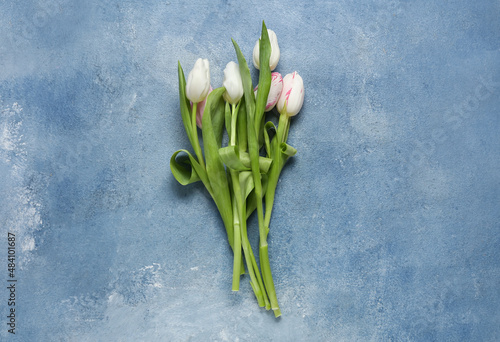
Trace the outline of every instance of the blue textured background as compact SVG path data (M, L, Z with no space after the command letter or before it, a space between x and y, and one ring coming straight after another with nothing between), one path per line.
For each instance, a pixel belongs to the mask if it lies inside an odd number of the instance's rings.
M0 191L0 255L5 255L0 267L0 339L26 341L435 341L500 341L500 49L500 2L463 0L426 2L386 1L295 1L238 2L232 1L104 1L38 0L0 2ZM225 64L236 57L230 40L233 36L249 59L263 19L277 33L282 56L277 70L284 74L297 70L305 80L306 96L302 111L293 121L288 142L300 151L284 170L278 190L270 240L271 262L283 315L279 321L257 305L245 276L239 293L231 293L232 257L218 213L201 183L182 188L169 172L168 160L175 150L189 146L178 111L177 63L179 59L187 74L198 57L209 58L213 85L221 85ZM17 234L17 336L7 333L7 230Z

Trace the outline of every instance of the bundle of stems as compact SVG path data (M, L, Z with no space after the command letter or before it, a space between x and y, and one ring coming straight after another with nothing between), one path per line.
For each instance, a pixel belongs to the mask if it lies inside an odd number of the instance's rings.
M273 310L276 317L281 315L271 270L268 247L269 228L277 183L282 169L287 159L295 154L296 150L286 143L290 120L288 115L280 115L278 128L270 121L265 123L265 109L271 84L271 72L269 66L271 47L267 29L263 21L260 43L260 68L257 95L255 95L250 73L247 63L237 43L233 40L243 87L244 95L236 105L225 102L223 94L227 90L223 87L215 89L208 95L202 119L202 129L203 151L199 141L196 119L197 103L191 106L186 94L186 81L182 67L178 63L179 93L181 115L188 138L194 151L194 155L186 150L178 150L171 156L170 165L173 175L181 184L185 185L198 181L202 182L213 199L220 213L226 230L228 241L233 251L232 291L239 291L241 276L247 272L250 278L250 283L259 306ZM247 234L247 222L249 217L255 210L257 214L259 238L258 250L259 264L257 262ZM222 146L224 127L227 133L228 146Z

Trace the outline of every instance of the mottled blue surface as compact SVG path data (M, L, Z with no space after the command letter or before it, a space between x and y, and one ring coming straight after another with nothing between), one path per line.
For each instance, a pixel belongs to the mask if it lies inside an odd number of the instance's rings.
M0 2L0 193L0 255L4 256L0 265L0 340L33 341L500 341L500 2L463 0L426 2L386 1L250 1L104 1L41 0ZM281 49L280 72L284 74L297 70L305 80L306 94L303 111L293 120L288 142L300 151L284 170L278 189L270 239L270 256L283 317L278 320L257 305L245 275L239 293L231 293L232 257L218 213L202 185L180 186L170 173L168 162L173 151L189 146L178 111L177 60L189 71L198 56L210 59L213 86L221 85L225 64L236 57L230 40L233 36L249 59L263 19L277 33ZM7 231L17 233L16 336L7 333Z

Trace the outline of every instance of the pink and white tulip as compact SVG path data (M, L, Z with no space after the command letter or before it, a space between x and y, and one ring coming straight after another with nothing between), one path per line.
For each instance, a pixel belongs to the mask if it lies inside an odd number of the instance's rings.
M266 103L265 112L272 110L278 101L279 98L282 91L283 85L283 80L281 74L277 72L273 72L271 75L271 84L268 97ZM257 95L258 85L254 88L254 93L256 97Z
M279 99L277 104L277 108L280 114L285 114L290 117L295 115L299 112L302 107L304 99L304 95L305 91L303 81L301 77L297 72L295 72L286 75L283 79L283 88Z

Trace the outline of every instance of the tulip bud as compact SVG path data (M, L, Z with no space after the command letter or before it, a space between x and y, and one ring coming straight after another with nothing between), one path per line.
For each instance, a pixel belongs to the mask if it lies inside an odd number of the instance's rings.
M266 104L265 111L266 112L272 110L278 101L279 98L282 91L283 85L283 80L281 74L277 72L273 72L271 75L271 84L269 93ZM254 93L256 97L257 95L258 85L254 88Z
M213 90L212 86L210 86L209 91L206 98L201 101L197 104L196 121L197 126L201 129L202 127L202 119L208 96ZM191 101L190 103L192 108L193 103Z
M272 72L276 67L280 58L280 51L276 34L273 30L267 29L271 46L271 51L269 65ZM260 38L256 43L253 50L253 63L255 68L259 69L260 65L259 60L260 48L259 44Z
M193 68L190 72L188 76L186 88L186 96L191 102L196 103L200 102L207 97L210 86L210 78L209 63L207 59L203 59L199 58L196 62Z
M281 114L285 114L290 117L296 115L300 110L303 104L304 98L304 88L303 81L301 77L296 71L291 74L287 74L283 79L283 88L279 99L277 105L277 109Z
M231 61L226 66L224 70L224 76L223 85L226 90L223 95L224 99L231 104L235 104L240 101L242 97L244 92L243 87L239 66L235 62Z

